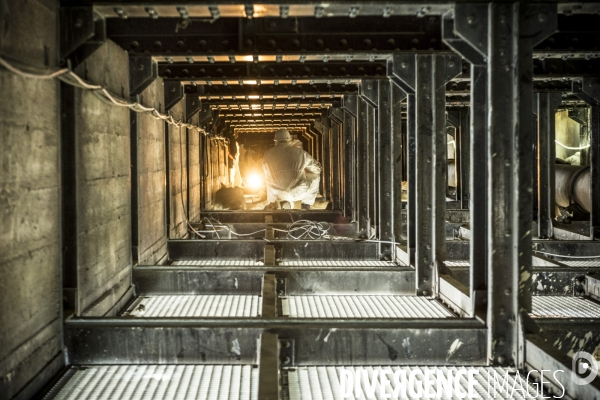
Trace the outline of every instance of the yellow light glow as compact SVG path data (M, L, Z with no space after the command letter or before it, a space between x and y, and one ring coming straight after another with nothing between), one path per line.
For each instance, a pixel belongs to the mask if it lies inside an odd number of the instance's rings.
M247 184L249 188L254 189L258 189L262 186L263 182L262 183L262 178L259 174L253 173L247 177Z
M248 98L251 99L258 99L260 98L259 95L249 95Z
M246 80L242 82L245 84L252 85L256 85L257 83L257 81L255 80Z

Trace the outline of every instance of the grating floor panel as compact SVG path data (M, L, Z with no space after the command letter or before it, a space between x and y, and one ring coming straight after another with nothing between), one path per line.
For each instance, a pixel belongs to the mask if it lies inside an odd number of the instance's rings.
M600 260L573 260L567 261L559 260L560 262L569 266L576 267L600 267Z
M198 266L261 266L265 264L261 261L239 260L175 260L177 261L172 261L171 265L182 266L191 266L189 265Z
M133 400L174 400L201 399L222 400L237 399L251 400L258 399L258 369L250 365L122 365L118 366L101 366L73 367L67 376L68 382L60 382L43 400L64 400L71 399L104 400L124 399Z
M600 318L600 305L596 303L580 297L546 296L532 296L532 316L536 317L547 318Z
M445 261L446 266L451 267L469 267L470 265L470 261L468 260L455 260L451 261Z
M152 296L142 297L140 301L135 303L134 308L124 313L124 315L147 318L156 317L251 317L255 317L260 316L262 305L262 298L257 295L176 295L166 296Z
M383 367L377 366L373 367L309 366L288 370L288 388L290 400L335 400L344 398L355 399L363 399L370 398L374 399L397 398L414 400L426 398L441 398L436 396L438 370L446 379L451 371L455 378L459 371L464 371L459 380L460 389L454 386L453 396L447 396L443 393L442 399L460 399L456 394L457 389L462 396L469 391L468 373L473 370L473 392L477 393L479 398L488 399L542 399L544 394L537 392L537 386L526 383L525 376L521 376L517 379L516 371L510 371L506 368L482 367L457 367L453 366L427 367L397 366ZM359 370L361 376L366 370L370 386L375 383L373 397L367 397L367 388L362 377L359 386L350 390L350 397L342 397L342 389L340 385L340 378L342 369L347 370L354 378ZM410 384L409 376L414 373L413 385L406 385L406 396L402 396L403 392L399 391L400 397L394 397L393 392L396 387L394 375L398 370L403 370L407 380ZM425 396L424 390L425 373L431 373L429 380L432 386L429 390L430 396ZM385 385L384 389L385 397L381 392L381 381L379 377L382 371L390 383ZM377 380L372 379L377 370ZM506 378L507 386L502 386ZM494 387L494 378L498 382Z
M376 295L361 296L357 295L348 296L344 295L320 295L318 296L290 296L281 299L283 315L293 318L447 318L455 316L440 303L434 299L416 296Z
M306 266L315 267L382 267L394 267L398 265L392 262L380 261L338 261L318 260L316 261L285 261L279 264L283 266L304 267L308 267Z

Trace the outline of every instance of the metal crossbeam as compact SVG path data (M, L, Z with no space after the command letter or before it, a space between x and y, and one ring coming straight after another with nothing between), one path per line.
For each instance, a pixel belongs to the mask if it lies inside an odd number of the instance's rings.
M301 63L297 62L275 63L262 62L255 64L250 62L242 63L176 63L172 64L166 63L159 64L158 72L160 76L172 79L200 79L208 81L218 81L226 79L260 80L287 79L298 80L305 79L322 81L329 79L350 79L354 80L366 77L378 77L382 78L386 77L385 62L367 62L309 62Z

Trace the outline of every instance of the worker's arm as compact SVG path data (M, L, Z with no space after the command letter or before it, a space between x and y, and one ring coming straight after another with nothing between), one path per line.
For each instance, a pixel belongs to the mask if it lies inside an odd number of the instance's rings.
M320 174L322 170L320 163L319 163L306 152L305 151L304 157L305 155L305 166L304 170L307 172L315 174Z

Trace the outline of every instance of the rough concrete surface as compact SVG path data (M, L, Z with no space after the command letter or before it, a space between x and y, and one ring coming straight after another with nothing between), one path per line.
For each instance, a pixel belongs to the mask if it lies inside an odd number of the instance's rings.
M58 84L55 80L46 81L22 78L0 68L0 85L2 92L0 99L0 203L0 219L3 225L0 238L0 399L11 398L18 393L62 351L61 295L61 279L59 153ZM5 2L0 9L0 16L3 23L3 33L0 39L0 49L3 56L21 66L47 67L56 65L55 21L56 13L56 1L29 1L25 2ZM34 391L46 382L36 382ZM23 35L32 39L23 42ZM33 18L37 24L30 24Z
M75 110L77 195L77 262L79 311L82 315L95 316L105 315L130 288L132 263L130 231L131 227L130 212L130 114L127 108L116 107L102 101L90 92L77 90L75 96ZM109 91L123 97L128 98L128 54L111 41L107 42L75 70L78 74L94 83L106 86Z
M152 265L156 263L166 255L167 248L166 217L166 169L165 146L165 122L154 118L147 114L136 114L137 121L138 189L138 239L137 243L138 263ZM164 95L162 79L156 79L141 95L141 103L149 107L153 107L163 112Z
M198 221L200 214L200 192L201 188L200 181L200 142L202 133L196 130L188 130L188 155L189 175L188 179L189 191L189 219L194 222ZM198 119L197 114L190 122L196 125L198 124Z
M169 125L168 130L169 172L170 189L169 210L170 215L169 222L169 239L180 239L186 237L187 233L187 224L186 220L187 216L188 199L187 190L187 150L186 128ZM185 108L185 100L183 99L168 111L176 120L180 120L184 118Z

